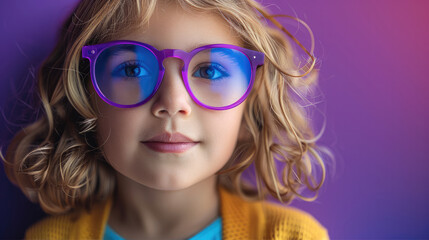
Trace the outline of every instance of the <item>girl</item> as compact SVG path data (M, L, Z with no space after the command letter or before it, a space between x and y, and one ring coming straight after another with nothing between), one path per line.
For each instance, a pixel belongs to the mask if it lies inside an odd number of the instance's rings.
M270 20L288 34L260 5L252 0L219 1L185 0L176 1L160 0L83 0L65 24L57 46L39 70L38 87L44 116L17 134L8 149L5 159L9 178L19 186L30 199L39 202L44 211L53 215L33 225L26 233L27 238L50 239L322 239L328 239L327 230L312 216L300 210L263 201L270 195L287 204L296 196L311 201L300 194L305 186L316 193L324 181L325 169L314 142L313 133L303 111L287 91L298 91L315 80L315 75L307 75L316 63L311 53L307 52L313 61L308 71L302 72L294 65L292 47L281 32L264 24L263 18ZM321 165L323 172L321 181L314 187L308 180L313 180L315 165ZM242 176L246 169L255 174L256 188L251 183L252 178Z

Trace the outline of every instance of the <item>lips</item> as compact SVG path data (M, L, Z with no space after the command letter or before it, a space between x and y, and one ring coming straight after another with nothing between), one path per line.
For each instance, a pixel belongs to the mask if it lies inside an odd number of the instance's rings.
M169 153L181 153L185 152L200 142L195 141L188 137L182 134L178 133L171 133L165 132L147 140L142 142L146 146L151 149L158 152Z
M182 134L178 133L173 133L163 132L163 133L151 138L144 142L155 142L174 143L182 143L197 142L186 136Z

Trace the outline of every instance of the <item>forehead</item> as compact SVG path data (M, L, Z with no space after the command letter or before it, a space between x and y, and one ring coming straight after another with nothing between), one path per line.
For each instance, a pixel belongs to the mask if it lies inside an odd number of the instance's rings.
M176 4L171 4L162 3L158 4L147 25L138 28L122 36L119 40L132 40L147 43L155 47L159 50L168 48L177 49L181 49L188 52L200 46L211 44L229 44L241 46L240 38L233 28L219 15L213 12L203 11L205 12L198 12L194 10L184 9Z

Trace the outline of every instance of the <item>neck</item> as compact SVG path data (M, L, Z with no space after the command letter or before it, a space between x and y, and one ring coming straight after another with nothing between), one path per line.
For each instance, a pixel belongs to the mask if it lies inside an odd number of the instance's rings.
M118 173L117 176L117 188L111 213L108 222L111 227L123 237L129 239L138 238L143 239L186 239L198 232L217 218L220 214L220 208L219 194L217 191L217 177L213 176L185 189L169 191L153 189L140 184Z

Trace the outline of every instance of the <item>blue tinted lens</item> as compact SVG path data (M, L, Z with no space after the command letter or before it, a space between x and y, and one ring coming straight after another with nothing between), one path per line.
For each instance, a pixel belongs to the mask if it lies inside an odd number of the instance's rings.
M209 48L201 51L194 55L190 62L188 69L188 77L189 85L194 96L203 104L213 107L224 107L233 104L242 98L245 94L250 84L251 78L251 65L249 60L245 54L237 50L228 48Z
M95 64L95 75L97 85L104 97L114 103L122 105L132 105L143 101L152 95L157 82L159 71L159 64L154 54L148 49L144 47L130 44L123 44L110 47L106 49L99 55Z

